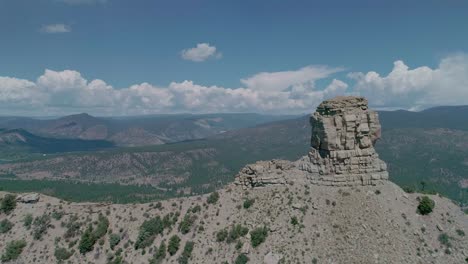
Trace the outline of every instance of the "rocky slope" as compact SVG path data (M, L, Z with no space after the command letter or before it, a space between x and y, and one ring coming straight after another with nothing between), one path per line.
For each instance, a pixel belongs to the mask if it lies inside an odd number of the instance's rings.
M336 113L318 111L312 120L323 125L321 130L313 129L310 154L294 162L279 160L258 162L247 166L240 171L235 182L210 195L187 197L146 204L121 205L116 204L72 203L41 195L37 203L18 203L13 211L0 217L14 224L0 234L0 252L5 252L8 242L25 239L26 245L18 258L20 263L49 263L61 258L71 263L335 263L466 263L468 256L468 216L456 205L447 199L436 195L428 195L434 202L433 211L424 215L417 211L423 195L406 193L385 177L386 168L374 150L373 144L378 137L378 119L374 112L360 107L364 100L358 98L360 110L355 108L356 98L338 98L321 106L343 104L352 108L343 112L344 106ZM360 117L348 122L336 122L335 115ZM34 219L29 228L26 219L29 213ZM333 115L332 122L325 121Z

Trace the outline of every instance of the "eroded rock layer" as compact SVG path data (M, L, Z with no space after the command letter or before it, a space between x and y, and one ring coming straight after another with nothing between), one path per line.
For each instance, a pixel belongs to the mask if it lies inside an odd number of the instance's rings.
M371 185L389 179L386 164L380 159L374 148L375 142L380 138L381 128L377 112L368 109L368 104L366 99L362 97L337 97L330 100L325 101L319 105L316 112L312 115L310 120L312 127L311 147L308 157L303 158L299 164L301 169L309 172L309 177L314 183L328 185Z
M258 162L247 166L240 171L236 178L236 183L248 187L257 187L272 184L283 184L293 175L307 178L312 184L337 186L374 185L388 179L387 165L379 157L374 148L375 143L381 136L381 126L376 112L368 109L368 101L362 97L349 97L338 97L323 102L318 106L316 111L311 117L310 121L312 128L311 147L308 155L295 162L282 161L276 160Z

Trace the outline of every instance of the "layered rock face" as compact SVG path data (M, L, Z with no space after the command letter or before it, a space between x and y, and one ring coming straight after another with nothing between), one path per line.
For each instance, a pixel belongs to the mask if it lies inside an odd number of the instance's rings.
M368 109L368 101L362 97L348 97L338 97L322 102L310 119L312 127L311 148L308 155L295 162L279 160L263 161L248 165L241 170L236 178L236 183L245 187L256 187L274 184L285 184L287 180L298 177L307 178L311 184L337 186L374 185L388 179L387 165L380 159L374 148L375 142L380 138L381 130L377 112Z
M336 97L336 98L322 102L310 119L312 129L311 148L308 157L304 157L299 163L299 168L308 172L308 177L316 184L343 186L350 185L372 185L389 178L386 165L378 156L374 148L375 142L380 138L381 128L377 113L368 109L368 101L362 97Z

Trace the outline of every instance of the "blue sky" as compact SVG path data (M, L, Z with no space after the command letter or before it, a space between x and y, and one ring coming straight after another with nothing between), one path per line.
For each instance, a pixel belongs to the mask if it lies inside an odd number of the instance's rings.
M103 115L115 115L181 112L258 112L295 113L310 112L320 100L339 94L359 94L367 96L375 107L416 109L443 104L468 104L462 97L468 94L468 58L468 1L227 1L71 0L0 0L0 104L0 114L44 114L86 112ZM272 82L281 83L284 87L271 88ZM89 86L94 80L103 81L97 86ZM230 97L224 102L218 102L225 97Z

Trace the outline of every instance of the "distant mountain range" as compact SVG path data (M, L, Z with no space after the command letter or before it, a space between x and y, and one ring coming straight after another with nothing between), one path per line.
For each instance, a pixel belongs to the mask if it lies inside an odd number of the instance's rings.
M134 185L149 184L165 189L179 190L188 193L206 192L233 180L234 175L246 164L261 160L277 158L294 160L308 153L311 129L307 115L299 118L269 122L250 127L239 128L239 124L223 125L233 129L219 134L220 125L205 139L150 146L117 148L95 152L60 155L0 165L0 173L13 173L17 179L37 179L129 184ZM382 139L377 143L376 148L382 159L388 163L391 180L402 186L407 186L413 189L421 189L438 191L462 203L468 204L468 107L438 107L419 112L399 111L379 112L382 128ZM230 119L224 118L225 123L238 122L235 118ZM193 122L183 121L193 125L201 118L197 117ZM166 123L176 122L167 119ZM245 126L250 119L246 117ZM174 126L181 129L185 126Z
M140 116L134 117L116 118L94 117L84 113L53 119L39 119L23 117L0 117L0 128L7 129L22 129L44 138L76 139L87 140L104 140L117 146L137 146L156 145L209 137L227 131L247 127L278 120L291 118L291 116L281 116L250 114L217 114L195 115L182 114L177 115Z

